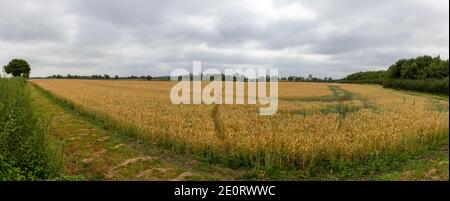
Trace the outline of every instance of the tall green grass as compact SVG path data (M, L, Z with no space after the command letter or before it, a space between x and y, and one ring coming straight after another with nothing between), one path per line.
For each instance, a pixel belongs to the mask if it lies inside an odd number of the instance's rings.
M47 128L46 123L34 116L26 80L22 78L0 78L0 180L47 180L59 177L60 169L54 154L50 149L46 140Z

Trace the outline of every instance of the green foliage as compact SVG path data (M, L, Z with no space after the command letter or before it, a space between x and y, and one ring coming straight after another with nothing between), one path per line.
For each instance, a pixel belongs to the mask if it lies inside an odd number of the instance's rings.
M372 80L340 80L339 83L343 83L358 84L379 84L381 85L383 83L384 79L374 79Z
M448 94L449 82L448 84L449 68L449 64L448 60L443 60L439 57L433 57L424 55L426 56L420 56L416 58L406 59L401 59L389 67L387 71L378 71L360 72L349 75L340 82L346 83L357 83L380 84L387 88L401 89L417 91L439 94Z
M434 79L418 80L414 80L408 79L410 80L394 79L388 79L383 82L383 86L387 88L402 89L416 91L420 91L437 94L448 94L449 92L449 81L448 77L444 79Z
M347 77L343 79L344 81L355 82L373 82L377 83L383 80L385 76L386 72L384 71L368 71L366 72L359 72L348 75Z
M408 59L402 59L396 62L395 64L391 65L387 71L387 79L409 79L413 80L426 79L442 79L448 77L449 73L449 65L448 60L444 61L440 57L420 56L420 57Z
M59 172L59 168L54 159L54 154L48 147L47 142L45 137L47 130L45 123L36 118L33 114L26 81L22 78L0 79L0 180L42 180L55 178Z
M11 74L15 77L22 76L26 78L28 78L31 70L30 66L25 60L21 59L12 59L8 64L4 66L4 70L7 74Z

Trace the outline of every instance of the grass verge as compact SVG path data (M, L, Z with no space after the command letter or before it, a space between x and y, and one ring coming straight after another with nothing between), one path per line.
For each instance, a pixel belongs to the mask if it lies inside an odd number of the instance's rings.
M8 79L0 78L0 180L53 180L63 176L55 153L49 147L47 141L47 122L37 117L34 113L31 104L29 90L27 86L27 81L23 78L10 78Z

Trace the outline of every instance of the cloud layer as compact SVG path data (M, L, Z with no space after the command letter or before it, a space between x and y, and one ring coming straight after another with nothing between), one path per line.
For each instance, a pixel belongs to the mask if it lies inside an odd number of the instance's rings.
M45 76L53 74L73 74L88 75L92 74L131 75L167 75L173 69L181 67L190 68L192 60L200 59L208 66L221 68L226 66L279 68L280 74L306 75L310 73L318 77L331 76L338 78L355 71L384 69L399 58L412 57L425 54L447 58L449 54L449 0L395 0L366 1L354 0L306 0L302 1L290 0L242 0L238 1L200 0L181 1L161 0L37 0L0 0L0 64L5 64L12 58L25 58L32 64L32 76Z

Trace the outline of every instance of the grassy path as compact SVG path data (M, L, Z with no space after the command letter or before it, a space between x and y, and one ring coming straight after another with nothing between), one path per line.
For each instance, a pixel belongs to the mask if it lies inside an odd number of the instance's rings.
M428 151L429 152L412 158L400 167L399 170L384 173L374 176L373 180L403 181L449 181L449 148L448 144L437 149Z
M49 129L49 136L51 144L57 151L66 175L83 180L234 180L242 177L243 172L216 165L206 164L195 160L188 157L170 153L160 149L158 147L140 143L135 140L110 131L106 131L99 128L66 109L59 106L51 101L33 86L30 86L35 112L50 122Z

